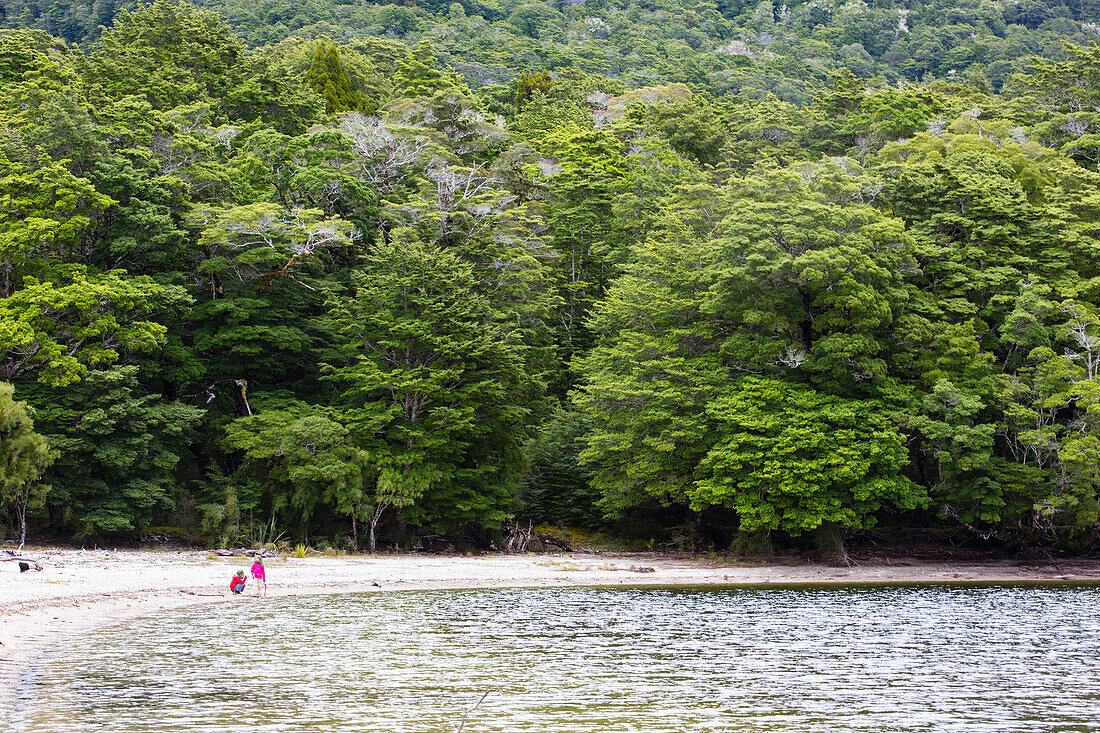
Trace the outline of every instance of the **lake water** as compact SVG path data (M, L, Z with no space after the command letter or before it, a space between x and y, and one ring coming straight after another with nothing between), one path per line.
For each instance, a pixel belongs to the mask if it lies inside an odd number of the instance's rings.
M793 732L892 731L1044 732L1100 731L1100 589L1093 587L956 587L758 588L754 589L518 589L250 599L174 611L110 628L58 650L39 663L20 689L16 731L158 731L289 731L454 732L464 723L464 732L789 731Z

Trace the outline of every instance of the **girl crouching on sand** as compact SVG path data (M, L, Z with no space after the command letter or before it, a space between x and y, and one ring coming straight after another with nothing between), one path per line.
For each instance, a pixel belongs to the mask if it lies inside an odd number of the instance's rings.
M246 579L245 574L243 570L239 570L231 577L230 588L234 594L240 594L245 589Z

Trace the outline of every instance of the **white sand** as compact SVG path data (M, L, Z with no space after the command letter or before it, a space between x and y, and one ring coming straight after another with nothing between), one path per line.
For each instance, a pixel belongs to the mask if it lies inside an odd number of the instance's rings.
M272 558L265 560L269 596L399 590L498 587L547 587L601 585L716 585L723 584L1006 581L1094 580L1100 577L1100 565L1026 567L1009 563L969 565L875 563L847 568L808 564L792 565L734 564L700 560L674 560L641 555L610 557L588 554L465 557L408 555ZM0 725L9 717L19 678L39 654L73 634L86 633L100 625L198 603L251 601L230 594L227 581L236 569L247 569L249 558L219 558L204 552L152 551L91 551L30 549L23 554L42 563L44 570L19 573L16 562L0 561ZM245 594L256 594L251 579Z

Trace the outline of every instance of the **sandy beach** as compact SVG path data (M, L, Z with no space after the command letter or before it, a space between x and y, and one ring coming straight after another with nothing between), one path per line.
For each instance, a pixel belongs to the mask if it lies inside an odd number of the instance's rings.
M1092 562L1020 563L1009 561L955 564L884 560L845 567L811 564L761 564L709 559L672 559L647 555L609 556L577 553L556 555L486 555L473 557L413 555L275 557L266 559L269 597L306 594L468 588L645 585L724 585L982 582L1100 582L1100 564ZM44 570L20 573L16 562L0 562L0 724L8 718L22 674L38 655L72 635L92 632L98 626L199 603L249 602L230 593L227 582L235 570L247 568L250 558L220 557L205 551L75 550L31 548L22 554L40 562ZM251 580L246 595L256 594Z

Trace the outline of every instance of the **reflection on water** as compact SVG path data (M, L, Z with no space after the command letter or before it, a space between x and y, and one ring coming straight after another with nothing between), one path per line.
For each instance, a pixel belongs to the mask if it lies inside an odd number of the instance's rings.
M683 590L579 589L423 592L249 600L171 612L100 632L42 661L21 694L17 731L373 731L404 732L453 731L487 690L492 690L465 721L465 731L614 732L637 731L969 731L1100 731L1100 589L1079 587L875 588Z

